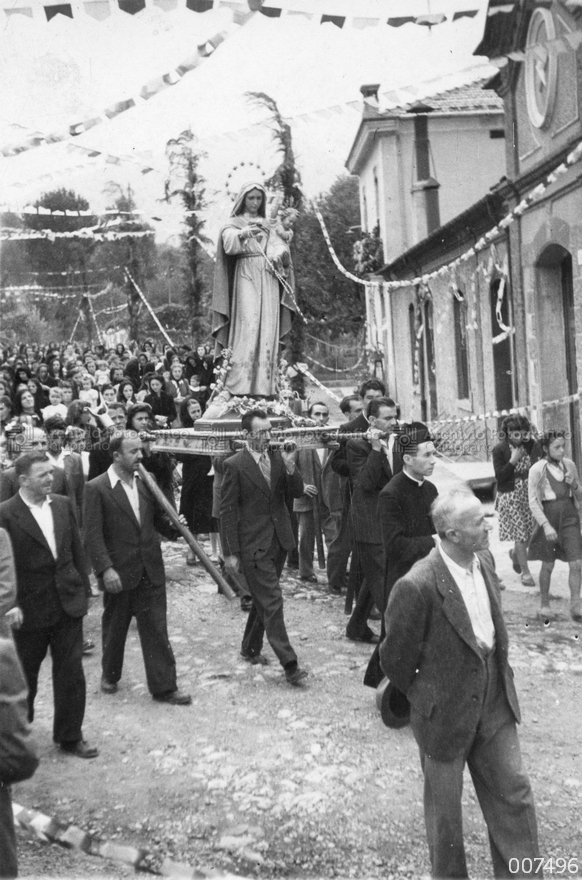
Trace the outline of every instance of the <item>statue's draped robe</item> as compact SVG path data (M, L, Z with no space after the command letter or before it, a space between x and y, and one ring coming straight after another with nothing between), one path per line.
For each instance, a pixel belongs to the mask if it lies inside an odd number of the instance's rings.
M225 388L231 395L272 396L276 394L277 371L281 341L290 331L294 307L290 296L270 270L262 253L266 251L269 233L265 232L256 239L240 239L239 232L249 221L241 216L233 216L222 229L218 240L213 298L214 325L213 331L217 344L217 355L224 346L232 350L231 367L226 377Z

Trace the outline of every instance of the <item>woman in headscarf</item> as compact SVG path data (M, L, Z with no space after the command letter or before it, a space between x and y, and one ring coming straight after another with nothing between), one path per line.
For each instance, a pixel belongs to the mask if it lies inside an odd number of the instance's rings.
M225 346L232 350L231 367L226 379L225 388L231 395L273 396L276 392L277 370L281 341L290 331L294 306L288 290L281 285L264 256L271 231L266 216L267 193L264 187L257 183L248 183L241 190L234 203L229 219L220 232L217 247L212 308L214 313L213 332L217 345L217 355ZM293 274L290 266L288 283L293 289ZM279 261L275 260L274 267L280 269Z

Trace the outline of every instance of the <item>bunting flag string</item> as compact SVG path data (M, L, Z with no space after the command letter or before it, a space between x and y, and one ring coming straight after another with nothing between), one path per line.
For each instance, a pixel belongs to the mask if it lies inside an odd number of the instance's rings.
M61 300L75 298L93 288L101 286L98 284L93 284L82 287L76 286L67 286L44 288L37 285L12 285L0 288L0 295L8 297L13 296L17 296L22 293L29 293L35 295L39 298L55 298ZM91 296L98 296L101 294L95 294Z
M167 88L177 84L188 73L200 66L238 27L233 20L203 44L197 47L196 52L186 58L173 69L145 83L138 93L114 103L102 109L94 116L69 125L61 130L49 134L35 133L18 143L7 145L0 149L0 156L9 157L48 144L58 143L80 135L94 127L114 118L131 109L143 101L147 101ZM240 25L246 23L255 13L249 12L237 20ZM110 157L115 160L120 157Z
M421 285L427 285L429 281L445 275L490 246L496 237L535 203L544 196L548 188L582 159L582 141L580 141L572 151L567 155L566 160L553 169L546 177L544 181L531 190L499 223L482 236L477 242L457 258L437 270L409 279L382 282L387 290L396 290ZM344 276L357 283L366 286L373 283L349 272L341 263L334 249L322 215L316 204L312 203L313 209L321 228L330 254L336 266Z
M310 361L326 371L336 373L351 373L358 368L364 359L365 355L364 351L358 359L355 364L347 368L330 367L324 364L307 354L303 355Z
M497 419L516 414L522 414L526 411L532 411L566 405L580 400L580 391L573 394L549 401L545 401L538 405L530 404L519 407L515 407L507 409L495 410L463 417L455 417L437 420L433 420L427 423L431 429L437 429L441 426L448 424L455 424L484 421L488 419Z
M94 284L81 287L72 285L68 287L54 288L44 288L36 286L7 286L0 289L0 295L5 298L16 297L23 293L29 294L33 300L56 299L60 301L71 299L76 299L80 296L91 300L96 299L104 295L112 293L112 285L108 284L105 288L95 292L91 292L91 288L102 286L98 284Z
M315 385L323 390L326 394L337 402L341 404L341 398L333 391L325 386L320 380L311 373L306 364L302 363L294 363L291 368L304 375Z
M99 316L103 314L108 315L114 314L127 309L127 303L123 303L117 306L113 306L100 310L94 314L97 316Z
M25 240L42 239L52 241L58 238L87 239L98 241L114 241L123 238L132 237L136 238L140 237L151 236L155 234L153 230L131 231L100 231L91 227L69 232L55 232L51 230L25 230L6 227L0 227L0 241Z
M81 270L55 271L45 271L41 272L35 271L25 271L24 274L35 277L51 277L55 276L60 277L66 277L109 272L122 268L124 268L120 265L113 265L113 266L89 268ZM58 289L51 285L50 285L51 289ZM37 285L30 285L30 287L35 286L39 286ZM67 289L65 286L63 289Z
M295 9L271 3L264 4L264 0L245 2L239 0L186 0L186 8L196 13L203 13L212 9L230 8L238 19L254 7L266 18L277 19L288 17L300 17L314 24L321 25L329 23L341 29L352 27L359 29L386 25L397 28L409 23L431 27L446 21L449 16L443 12L435 13L386 17L375 15L368 16L340 14L330 8L327 13L313 12L306 9ZM78 13L96 17L91 10L92 4L91 0L85 1L79 8L72 4L64 4L58 7L58 11L70 18L78 17ZM99 4L99 20L105 19L123 7L114 1L102 0ZM474 18L480 10L468 3L469 8L455 11L451 17L453 21L465 17ZM47 21L51 20L55 14L53 6L44 5ZM13 9L4 9L8 16L12 15ZM126 0L123 9L133 14L132 10L126 10ZM107 9L103 9L105 1ZM136 6L137 13L140 6Z

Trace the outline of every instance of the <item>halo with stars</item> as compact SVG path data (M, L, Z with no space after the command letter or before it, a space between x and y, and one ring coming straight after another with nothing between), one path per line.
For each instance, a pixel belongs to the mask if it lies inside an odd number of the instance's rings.
M231 201L235 200L242 186L250 181L255 180L264 184L267 175L257 163L250 161L243 161L233 167L227 176L226 181L226 192Z

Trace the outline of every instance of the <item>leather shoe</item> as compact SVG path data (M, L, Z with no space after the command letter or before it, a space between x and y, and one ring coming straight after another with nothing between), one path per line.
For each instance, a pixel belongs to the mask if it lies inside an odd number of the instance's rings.
M153 695L153 699L156 701L166 703L173 705L190 705L192 701L192 696L177 689L176 690L161 694Z
M374 633L370 628L367 628L362 635L357 636L352 634L346 629L346 635L349 640L356 642L360 642L372 644L375 644L379 642L379 636Z
M115 682L110 682L104 678L102 678L100 687L102 692L108 694L115 694L118 690L118 684Z
M270 660L265 656L261 654L252 655L241 652L241 655L245 661L250 663L252 665L259 665L266 666L270 664Z
M88 741L81 740L71 743L61 743L60 748L63 752L80 758L89 759L97 757L99 753L98 749L96 747L89 745Z
M304 679L308 676L308 672L304 670L297 666L293 671L286 671L285 673L286 681L290 684L294 686L299 686Z
M83 655L90 654L95 647L95 642L90 639L86 639L83 643L83 647L82 651Z
M240 607L243 612L250 612L253 602L251 596L243 596L240 600Z
M308 575L300 576L300 580L304 582L307 582L317 584L319 583L317 576L314 574L310 574Z
M576 600L571 603L570 614L572 618L575 622L582 622L582 601Z

